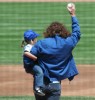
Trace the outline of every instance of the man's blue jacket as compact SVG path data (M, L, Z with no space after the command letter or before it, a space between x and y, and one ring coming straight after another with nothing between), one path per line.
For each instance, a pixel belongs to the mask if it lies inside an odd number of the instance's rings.
M70 37L64 38L63 38L56 34L56 36L54 37L46 38L38 41L34 46L31 51L31 53L37 56L38 57L38 61L41 68L43 69L44 75L50 79L50 81L60 81L67 78L73 77L78 74L78 70L77 70L75 62L73 58L72 51L78 42L80 38L80 29L77 18L74 15L72 18L72 33Z

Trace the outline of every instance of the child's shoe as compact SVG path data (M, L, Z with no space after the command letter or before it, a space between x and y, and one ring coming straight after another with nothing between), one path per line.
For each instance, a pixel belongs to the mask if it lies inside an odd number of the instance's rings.
M34 91L34 93L41 96L45 96L45 94L40 87L36 87Z

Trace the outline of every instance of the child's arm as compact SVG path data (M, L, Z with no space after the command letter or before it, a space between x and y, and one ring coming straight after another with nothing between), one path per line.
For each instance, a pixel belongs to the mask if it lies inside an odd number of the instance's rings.
M32 54L29 52L24 52L24 55L35 61L37 60L37 57Z

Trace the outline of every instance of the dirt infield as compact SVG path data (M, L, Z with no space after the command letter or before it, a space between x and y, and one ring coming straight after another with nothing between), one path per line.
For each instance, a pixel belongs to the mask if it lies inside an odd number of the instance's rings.
M30 95L29 96L33 95L32 87L33 79L31 75L25 73L23 67L20 65L15 65L15 66L13 65L9 66L11 65L6 66L2 65L4 66L0 66L0 96L26 96ZM65 96L95 96L95 65L78 65L78 69L80 74L77 76L76 76L74 80L69 84L69 81L67 79L62 81L62 95Z

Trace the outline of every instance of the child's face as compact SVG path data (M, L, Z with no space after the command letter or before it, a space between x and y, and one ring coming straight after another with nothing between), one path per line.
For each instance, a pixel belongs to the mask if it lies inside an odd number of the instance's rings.
M36 37L33 41L33 45L34 44L37 42L37 38Z

